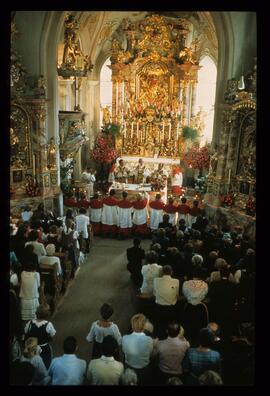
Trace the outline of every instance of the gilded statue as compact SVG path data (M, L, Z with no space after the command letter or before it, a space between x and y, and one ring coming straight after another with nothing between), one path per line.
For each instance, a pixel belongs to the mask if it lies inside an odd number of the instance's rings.
M66 16L65 22L64 43L63 62L61 62L65 65L67 65L74 66L76 61L75 48L78 40L77 39L77 34L76 30L78 30L79 26L78 21L76 21L74 16L70 14Z
M105 126L110 124L111 115L110 114L110 110L109 106L105 106L107 107L101 108L103 112L103 125Z

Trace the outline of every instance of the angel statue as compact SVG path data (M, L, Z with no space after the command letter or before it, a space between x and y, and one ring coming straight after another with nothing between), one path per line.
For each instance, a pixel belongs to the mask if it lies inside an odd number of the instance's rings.
M110 110L109 106L107 106L103 108L100 109L103 111L103 125L105 126L110 124L110 120L111 116L110 114Z

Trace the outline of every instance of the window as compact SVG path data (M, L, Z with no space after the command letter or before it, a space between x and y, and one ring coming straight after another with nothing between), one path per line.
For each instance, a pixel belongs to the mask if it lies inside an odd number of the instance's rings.
M100 106L103 108L107 106L109 106L111 112L112 106L112 85L111 78L112 72L110 68L108 67L111 63L109 59L110 58L108 58L103 65L101 69L100 76ZM102 122L103 114L102 110L100 110L100 126L102 126Z

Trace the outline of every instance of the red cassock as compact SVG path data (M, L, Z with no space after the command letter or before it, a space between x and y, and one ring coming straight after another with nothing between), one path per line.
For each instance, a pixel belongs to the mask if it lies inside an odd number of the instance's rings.
M146 206L148 201L146 197L145 199L138 200L133 203L133 209L134 207L133 214L133 220L132 218L133 224L133 229L134 233L138 234L145 235L149 234L149 230L147 226L147 219L148 215Z
M101 232L101 217L102 213L103 203L101 200L97 199L94 199L90 201L90 219L92 226L93 234L95 235L99 235Z
M88 209L90 205L90 202L87 200L86 199L82 199L83 200L79 200L77 203L77 207L80 208L84 208Z
M127 199L123 199L118 202L118 230L119 234L121 234L125 236L129 236L132 226L132 211L133 203L131 202Z
M192 207L191 207L190 211L190 215L195 217L199 215L201 211L202 210L198 207L194 206Z
M159 200L154 200L156 201L152 201L149 203L150 209L150 226L151 230L153 230L158 229L159 223L161 223L163 220L163 210L165 205L163 201Z
M176 216L177 210L177 206L176 206L172 204L166 204L164 207L164 212L169 215L169 222L174 226L176 225L177 219L177 214Z
M105 234L109 233L114 234L118 233L117 232L118 218L118 200L111 196L109 196L103 199L103 207L101 219L102 227L102 232Z
M66 198L64 202L64 205L68 207L77 207L77 201L73 198Z
M181 204L177 207L177 211L181 214L185 214L183 215L190 213L190 206L186 204Z

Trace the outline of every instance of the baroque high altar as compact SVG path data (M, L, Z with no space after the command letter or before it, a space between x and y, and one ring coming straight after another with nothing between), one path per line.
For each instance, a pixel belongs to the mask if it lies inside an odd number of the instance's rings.
M134 23L124 20L122 26L123 31L126 38L126 46L124 50L116 38L112 40L112 51L111 62L113 89L112 104L112 122L121 124L121 135L116 142L117 148L121 151L121 155L132 156L180 158L185 149L185 145L182 136L182 130L184 126L192 127L195 117L195 101L197 78L197 74L200 67L196 58L196 50L197 44L196 39L186 48L186 41L189 30L184 20L179 20L175 23L166 21L162 16L153 15Z

